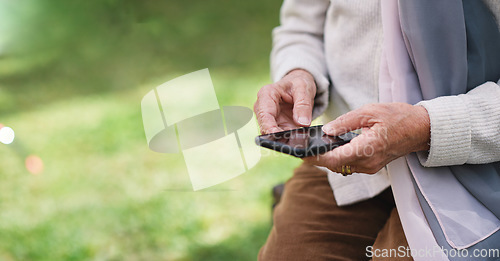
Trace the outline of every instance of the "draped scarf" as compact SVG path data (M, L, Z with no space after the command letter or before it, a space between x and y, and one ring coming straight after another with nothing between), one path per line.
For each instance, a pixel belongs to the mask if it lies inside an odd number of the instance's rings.
M486 5L481 0L402 0L382 0L382 21L384 29L384 41L380 75L380 102L403 102L412 104L442 96L464 94L483 83L489 81L497 82L500 78L500 32L493 15ZM438 246L446 251L466 249L469 254L475 249L500 249L500 162L428 168L421 165L416 154L413 153L405 157L404 165L401 159L389 164L388 169L407 170L403 177L393 177L401 173L389 173L402 222L411 248L416 239L412 239L412 230L418 232L413 226L427 225ZM415 195L420 207L404 206L404 198L409 195ZM421 211L425 220L420 223L410 211ZM452 260L475 260L471 257L447 257ZM496 260L496 257L485 258L480 260ZM409 194L407 190L415 191Z

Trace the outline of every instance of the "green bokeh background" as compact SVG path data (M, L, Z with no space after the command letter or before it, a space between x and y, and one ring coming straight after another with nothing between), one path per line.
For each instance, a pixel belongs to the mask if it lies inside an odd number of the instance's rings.
M16 130L16 141L10 145L0 145L0 260L255 260L259 248L265 241L271 225L271 187L287 179L300 160L267 152L258 165L241 176L223 184L198 192L191 191L186 168L181 154L158 154L147 149L139 105L142 97L154 87L173 78L204 68L209 68L221 106L234 105L252 107L258 89L269 82L268 62L271 45L271 31L278 23L280 1L208 0L201 1L71 0L0 0L0 122ZM24 157L33 153L43 159L45 166L43 174L31 175L24 166Z

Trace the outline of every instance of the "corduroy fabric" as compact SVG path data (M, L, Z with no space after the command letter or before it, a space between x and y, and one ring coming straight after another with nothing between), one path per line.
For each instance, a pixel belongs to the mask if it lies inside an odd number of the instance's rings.
M259 254L259 260L265 261L270 260L276 261L283 260L291 261L318 260L369 260L366 250L368 246L398 249L400 243L404 247L408 246L395 208L395 205L390 187L374 198L350 206L340 207L336 204L325 172L311 165L304 164L295 170L293 177L286 184L280 203L276 206L273 217L274 224L266 243L262 248ZM385 260L375 258L373 260Z

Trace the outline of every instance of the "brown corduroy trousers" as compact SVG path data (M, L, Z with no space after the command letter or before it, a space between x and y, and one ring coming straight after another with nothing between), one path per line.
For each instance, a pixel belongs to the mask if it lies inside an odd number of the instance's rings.
M412 260L412 257L378 257L373 253L387 253L391 248L395 251L400 247L408 246L396 209L392 193L390 188L375 197L365 201L351 205L342 207L337 206L325 172L311 165L303 164L294 171L293 177L287 182L280 202L275 208L273 218L273 226L266 243L260 250L258 257L261 261L270 261L343 260Z

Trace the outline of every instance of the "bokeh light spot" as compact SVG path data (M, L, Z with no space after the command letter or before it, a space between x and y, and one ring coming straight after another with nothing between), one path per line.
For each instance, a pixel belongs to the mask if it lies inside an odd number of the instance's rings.
M0 130L0 142L4 144L10 144L14 141L15 135L15 134L12 128L8 127L2 127Z
M35 174L40 174L43 170L44 166L43 162L41 158L35 155L31 155L27 157L25 161L26 169L31 173L37 175Z

